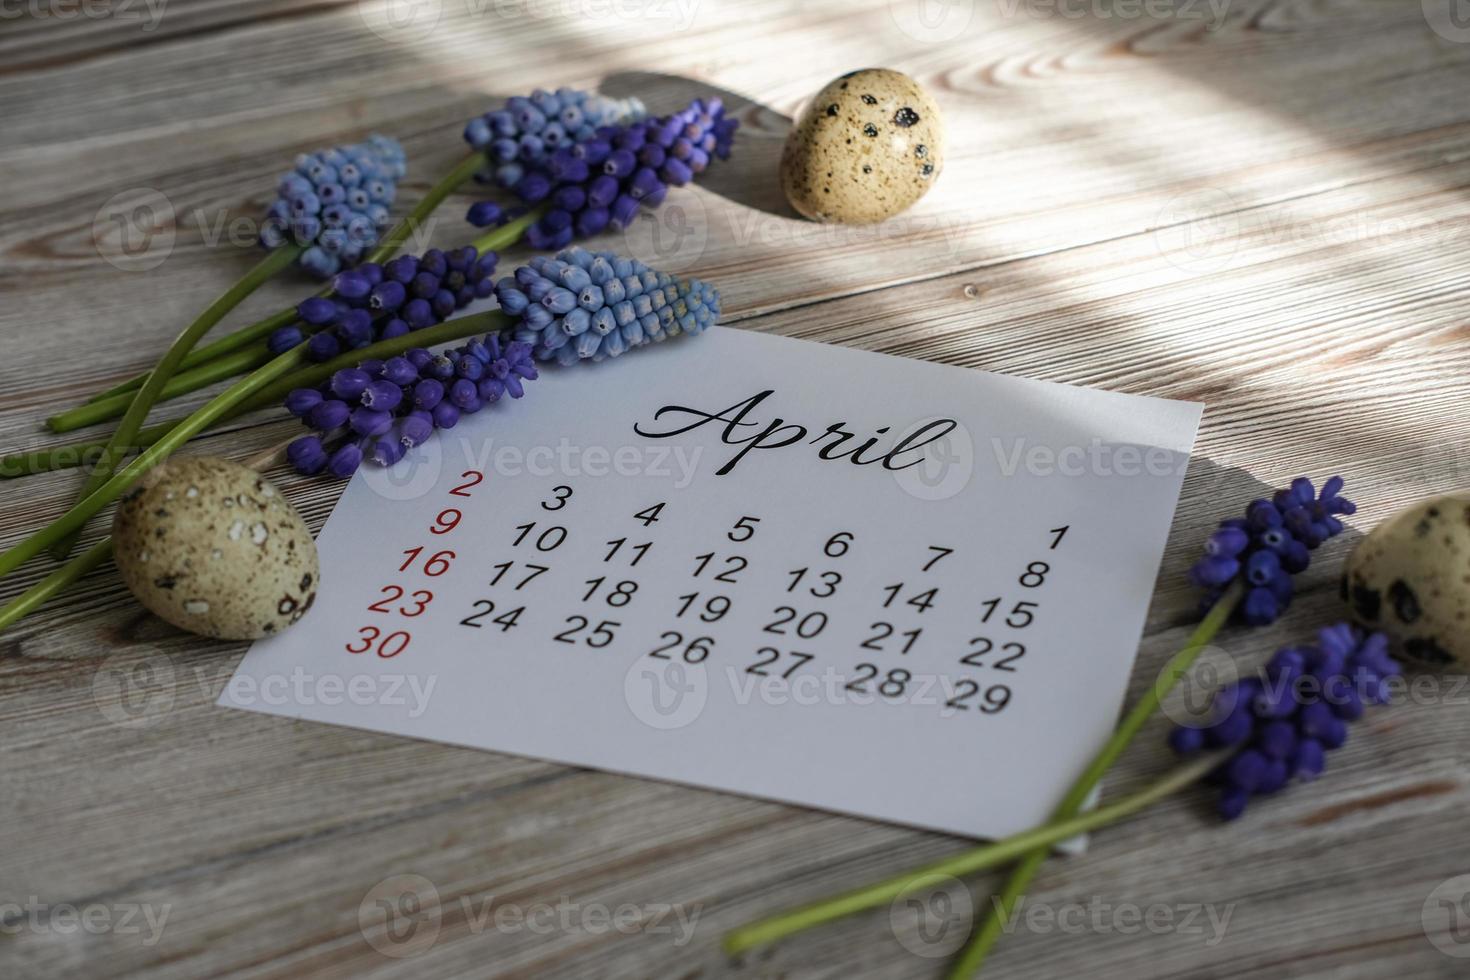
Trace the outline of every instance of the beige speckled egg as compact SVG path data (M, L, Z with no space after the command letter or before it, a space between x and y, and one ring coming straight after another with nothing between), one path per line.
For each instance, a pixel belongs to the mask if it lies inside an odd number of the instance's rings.
M840 76L820 91L810 102L787 137L781 162L782 188L793 207L808 218L824 222L863 224L880 222L908 208L927 192L941 173L944 155L944 128L937 104L915 80L900 72L884 69L865 69Z
M206 457L178 457L155 468L119 502L113 524L115 560L128 587L145 607L170 623L190 632L221 639L247 639L273 635L297 621L314 602L319 576L318 557L314 541L298 512L270 482L253 470L228 460Z
M1374 529L1357 547L1346 562L1341 592L1362 625L1384 630L1394 639L1396 652L1409 659L1436 666L1451 666L1470 671L1470 492L1431 499L1406 509Z

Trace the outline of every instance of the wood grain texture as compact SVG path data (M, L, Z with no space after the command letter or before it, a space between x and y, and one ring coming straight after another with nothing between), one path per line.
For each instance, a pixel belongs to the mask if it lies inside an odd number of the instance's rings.
M1355 0L1237 0L1152 7L980 0L919 9L917 3L441 1L435 24L387 31L376 1L171 0L154 21L142 3L103 16L7 18L0 46L0 446L41 446L43 417L150 364L180 326L252 261L219 230L259 212L289 155L377 129L404 139L412 166L402 208L460 156L462 120L500 97L544 84L592 84L666 108L695 93L723 91L743 120L734 161L607 244L718 283L734 325L970 367L1208 403L1132 682L1140 691L1189 631L1194 603L1183 572L1214 520L1297 472L1344 473L1361 508L1350 533L1321 551L1286 622L1228 638L1228 650L1248 664L1338 613L1334 571L1360 535L1407 502L1470 484L1470 106L1470 48L1434 33L1417 5ZM169 909L162 935L32 928L0 911L0 977L930 977L945 961L887 909L856 916L730 965L716 949L721 932L746 920L955 852L951 838L661 783L213 708L244 648L185 637L144 613L105 569L0 639L0 903ZM1017 928L991 959L989 977L1454 977L1466 968L1427 939L1420 912L1437 883L1470 871L1470 695L1445 678L1426 703L1378 710L1332 759L1328 776L1220 827L1192 794L1099 835L1088 855L1053 862L1035 883L1034 902L1230 909L1226 931ZM796 220L780 199L775 164L790 116L829 77L868 64L905 69L931 87L946 113L952 151L936 190L912 212L875 229L825 229ZM381 932L359 928L359 907L380 880L412 873L434 883L437 941L413 957L384 956ZM604 907L676 905L695 920L689 942L646 921L642 930L495 928L496 911L564 902ZM106 202L143 191L163 195L173 247L146 273L117 268ZM0 483L0 545L58 515L79 484L75 472ZM198 449L243 458L290 435L293 423L261 412L198 442ZM1120 793L1168 765L1155 726L1125 758L1108 789ZM275 472L315 529L326 519L338 490ZM251 299L234 323L298 298L301 283L279 283ZM440 209L430 240L461 242L463 194ZM0 584L5 599L46 573L38 561ZM971 882L980 909L999 876Z

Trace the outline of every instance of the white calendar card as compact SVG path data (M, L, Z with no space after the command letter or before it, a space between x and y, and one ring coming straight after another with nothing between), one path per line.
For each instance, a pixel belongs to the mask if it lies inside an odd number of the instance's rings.
M1116 723L1201 411L1200 405L1035 381L727 328L716 328L600 363L545 368L520 401L503 401L461 421L388 470L366 466L351 480L320 535L321 586L313 609L285 634L254 644L222 696L223 705L658 778L975 837L1001 837L1043 821Z

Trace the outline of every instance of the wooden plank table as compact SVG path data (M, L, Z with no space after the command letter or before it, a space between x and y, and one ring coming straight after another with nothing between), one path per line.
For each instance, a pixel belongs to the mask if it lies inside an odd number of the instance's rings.
M1124 391L1200 400L1208 406L1134 674L1135 695L1188 633L1195 603L1184 572L1213 521L1292 475L1343 473L1361 508L1350 533L1320 551L1289 617L1273 628L1227 634L1226 648L1247 664L1339 615L1335 573L1356 539L1402 504L1466 485L1470 455L1470 248L1470 37L1441 0L1154 0L994 0L717 3L713 0L428 0L387 12L376 0L115 0L92 7L47 0L0 32L0 446L41 446L44 416L150 365L180 326L254 259L230 231L260 213L292 154L378 130L403 138L412 166L408 202L462 154L463 120L535 85L594 85L668 110L694 94L723 91L742 121L735 159L609 244L707 278L723 288L729 324L948 363ZM213 707L246 646L186 637L140 610L108 568L0 638L0 906L0 976L935 977L964 925L938 936L885 909L854 917L729 965L717 950L720 933L741 922L958 851L963 841L773 803ZM1022 920L991 959L988 977L1462 977L1470 944L1421 917L1436 885L1470 871L1469 697L1446 678L1425 703L1375 710L1315 786L1296 788L1222 827L1192 793L1100 835L1088 855L1049 863L1031 897L1054 915ZM795 220L780 197L775 165L791 115L830 76L875 64L921 78L945 109L951 150L942 179L916 210L875 229L822 228ZM65 471L0 484L0 543L9 545L63 510L80 478ZM243 458L290 435L292 421L265 411L198 441L199 450ZM1167 766L1160 723L1125 758L1109 789L1122 793ZM274 473L316 529L339 487ZM405 874L425 901L386 930L372 908ZM109 218L145 194L164 228L152 241ZM432 242L463 241L460 196L438 211ZM288 282L251 298L238 323L300 296ZM0 585L8 599L47 571L35 561ZM974 880L972 904L984 911L998 875ZM627 907L639 922L620 931L596 916ZM1220 937L1206 916L1181 922L1192 906L1229 918ZM1161 908L1175 917L1164 928L1128 917Z

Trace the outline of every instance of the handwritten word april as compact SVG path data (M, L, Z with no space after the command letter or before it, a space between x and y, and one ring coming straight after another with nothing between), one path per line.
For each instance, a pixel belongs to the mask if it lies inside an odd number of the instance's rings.
M652 431L635 422L634 431L645 438L666 438L686 433L710 423L725 423L722 438L724 444L743 447L716 471L716 475L727 475L751 450L783 448L801 442L820 446L817 456L827 461L846 459L857 466L879 463L887 470L900 470L922 463L924 446L943 438L958 426L954 419L939 419L928 422L902 438L886 451L875 450L880 438L891 430L889 426L876 428L873 435L848 448L848 442L857 438L857 433L848 431L845 422L834 422L808 441L809 428L776 416L766 424L751 418L761 403L775 393L768 388L715 414L687 406L665 405L655 412L653 421L657 422L666 415L694 419L683 425L661 431ZM913 460L901 461L903 454L914 454Z

